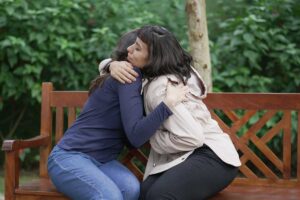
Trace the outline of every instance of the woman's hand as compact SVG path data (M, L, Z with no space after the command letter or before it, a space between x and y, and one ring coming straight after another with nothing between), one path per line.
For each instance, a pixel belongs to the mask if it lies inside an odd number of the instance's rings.
M174 107L181 102L186 101L187 99L187 95L189 92L189 88L181 83L177 85L176 86L172 85L170 81L168 81L166 91L166 96L164 100L164 103L170 108Z
M124 84L125 83L131 83L131 82L136 80L136 77L138 77L138 73L134 71L133 67L129 62L123 61L112 61L110 64L109 68L111 76L120 82Z

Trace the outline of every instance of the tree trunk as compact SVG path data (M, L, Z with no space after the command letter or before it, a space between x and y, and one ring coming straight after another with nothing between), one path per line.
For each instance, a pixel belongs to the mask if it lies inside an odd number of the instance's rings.
M188 21L189 37L189 43L191 51L192 56L194 61L193 65L202 77L207 86L208 91L211 92L212 90L211 66L210 58L209 45L208 33L206 17L206 5L205 0L186 0L186 13Z

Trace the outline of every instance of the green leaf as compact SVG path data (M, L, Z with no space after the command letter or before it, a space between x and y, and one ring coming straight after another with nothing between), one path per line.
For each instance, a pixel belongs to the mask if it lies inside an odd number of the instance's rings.
M4 25L5 27L7 23L7 19L6 16L0 16L0 28L4 27Z
M256 52L248 50L245 50L243 53L244 56L247 57L250 61L254 63L257 62L258 54Z
M245 33L243 36L243 38L247 43L252 44L252 43L254 40L254 39L253 35L249 34L250 33Z

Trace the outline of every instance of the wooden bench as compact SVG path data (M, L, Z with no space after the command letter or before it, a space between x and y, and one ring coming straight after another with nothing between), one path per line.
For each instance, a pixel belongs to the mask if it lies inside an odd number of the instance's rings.
M235 179L231 185L211 199L225 199L229 200L252 199L268 200L285 199L300 199L300 103L300 94L258 94L224 93L210 93L205 101L213 116L217 120L224 131L230 135L239 152L242 163L239 177ZM56 191L47 174L47 158L53 146L63 135L65 129L71 125L87 98L87 91L55 91L51 83L43 83L42 90L41 123L40 133L37 137L26 140L4 140L2 148L6 153L5 170L5 200L19 199L26 200L49 199L62 200L67 198ZM40 148L39 179L23 184L19 184L19 168L20 164L19 157L19 151L25 148ZM132 150L125 153L122 160L141 180L143 167L147 163L147 158L141 150ZM141 161L137 168L136 160ZM146 150L150 147L146 145Z

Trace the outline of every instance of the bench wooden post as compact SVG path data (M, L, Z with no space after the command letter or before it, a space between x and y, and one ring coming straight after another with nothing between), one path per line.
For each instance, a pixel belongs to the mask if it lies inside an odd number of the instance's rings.
M41 118L41 125L40 132L41 136L44 136L49 138L49 142L48 140L46 146L41 147L40 152L40 176L44 178L48 178L47 167L47 160L51 150L52 146L51 147L52 135L52 116L50 104L50 95L53 90L53 86L52 83L44 83L42 86L42 97Z

